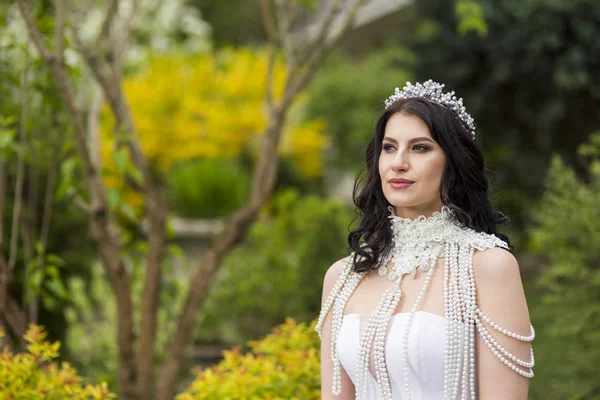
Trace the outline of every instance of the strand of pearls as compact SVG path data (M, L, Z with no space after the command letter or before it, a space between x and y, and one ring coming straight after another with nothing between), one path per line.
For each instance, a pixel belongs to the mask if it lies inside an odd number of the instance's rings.
M449 282L450 264L450 245L447 243L444 244L444 266L443 289L444 313L446 325L444 359L444 399L446 400L450 399L449 392L449 378L450 372L447 367L449 363L451 346L451 340L450 336L451 332L450 325L450 299L449 301L450 294L448 282Z
M535 338L535 332L532 325L530 336L523 336L507 331L493 322L476 306L476 288L472 261L475 249L482 250L498 246L506 248L507 244L495 236L456 226L452 221L450 210L444 207L440 212L434 212L431 218L420 217L414 220L396 217L392 209L391 224L393 235L392 248L378 270L380 277L388 274L387 261L393 264L388 279L400 282L383 295L377 308L371 315L365 332L360 341L357 372L356 399L365 399L367 395L371 350L373 346L377 387L380 397L385 400L391 399L390 381L385 361L385 343L390 321L402 294L399 286L403 276L410 273L414 278L419 270L428 273L418 298L410 313L402 343L406 396L410 399L410 389L408 377L408 333L416 310L426 292L437 258L445 256L443 281L444 315L446 323L444 365L444 400L470 399L476 399L475 359L475 332L479 332L485 343L502 362L516 372L529 378L533 376L534 354L531 348L531 362L521 361L497 343L485 327L483 321L499 332L520 341L529 342ZM326 316L333 307L331 344L331 358L333 362L333 395L338 396L341 392L341 365L339 361L337 344L346 304L366 273L353 273L353 254L348 258L346 266L323 306L315 330L320 334ZM528 368L528 372L517 366Z
M347 258L346 264L340 276L337 280L328 297L326 301L323 305L321 309L315 329L321 339L322 327L325 319L335 300L338 296L342 288L345 284L352 270L353 264L354 252Z
M391 400L392 396L390 382L385 360L385 346L389 323L401 297L401 290L397 285L388 290L385 296L387 300L384 304L384 307L378 317L374 347L374 359L375 369L378 386L379 395L382 400Z
M365 273L353 273L348 279L335 301L333 307L333 309L331 343L331 357L333 364L333 376L332 391L335 396L338 396L341 392L341 365L339 359L339 355L337 346L337 342L343 321L344 310L349 298L355 290Z
M403 351L403 355L404 363L403 368L406 399L410 400L411 397L409 379L408 356L408 341L412 320L417 309L422 299L428 288L436 261L436 259L432 259L422 288L416 300L414 305L410 311L402 340L401 350Z
M471 246L461 246L463 258L460 263L466 266L466 271L464 271L466 288L465 297L467 304L467 317L466 317L469 336L465 362L468 358L468 368L469 374L468 389L470 393L469 399L476 399L475 372L475 319L476 297L474 273L472 261L475 249ZM467 388L466 382L463 382L463 398L466 398ZM466 362L463 371L467 370Z
M444 304L446 323L446 343L444 361L444 398L451 400L456 398L456 393L455 376L458 368L455 364L457 354L456 337L457 335L455 322L457 317L456 298L454 283L454 277L457 271L454 271L456 263L453 260L455 253L456 244L450 243L446 245L444 284Z
M368 368L371 346L375 337L378 320L381 312L388 300L388 296L382 296L379 304L371 315L360 343L357 362L357 382L355 386L355 391L356 399L366 399L367 393Z
M514 371L529 378L533 377L533 370L531 369L535 364L533 349L530 347L530 353L531 361L527 362L519 359L495 341L479 320L477 320L477 328L483 339L486 344L495 355L506 365ZM505 358L505 356L520 366L528 368L529 371L522 370L514 364Z
M469 273L468 275L469 264L468 257L470 253L468 247L458 245L458 263L459 269L458 271L460 287L459 287L461 302L461 313L463 322L462 327L462 338L464 344L462 348L462 365L460 373L461 377L460 390L461 400L468 400L469 379L472 371L469 364L471 351L470 347L471 343L470 341L471 337L470 332L472 314L471 301L469 295Z
M502 328L489 319L478 307L476 312L482 319L496 330L501 333L508 336L521 341L526 342L532 342L535 338L535 332L533 327L530 323L530 328L531 332L530 336L525 336L516 334Z

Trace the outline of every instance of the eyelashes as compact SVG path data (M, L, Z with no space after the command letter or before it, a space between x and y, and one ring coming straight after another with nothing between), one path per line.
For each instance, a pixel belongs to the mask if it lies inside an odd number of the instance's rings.
M411 150L415 150L420 152L424 152L430 149L429 148L429 147L425 145L421 144L413 144L415 145L411 146ZM389 144L384 144L381 148L385 151L390 151L394 149L395 148L394 145Z

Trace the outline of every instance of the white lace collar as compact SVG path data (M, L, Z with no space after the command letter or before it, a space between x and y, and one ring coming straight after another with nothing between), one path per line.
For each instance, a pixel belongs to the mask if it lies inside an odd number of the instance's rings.
M444 253L444 245L469 245L478 250L495 247L509 248L507 244L496 236L482 232L477 232L473 229L459 226L455 219L455 214L448 206L443 206L440 211L434 211L430 217L420 216L414 219L396 216L393 207L389 206L389 210L391 214L389 217L393 236L391 249L385 260L381 263L378 272L382 277L388 273L388 262L391 261L391 271L387 278L391 281L396 281L404 275L409 273L414 277L418 269L426 271L435 264L436 260Z

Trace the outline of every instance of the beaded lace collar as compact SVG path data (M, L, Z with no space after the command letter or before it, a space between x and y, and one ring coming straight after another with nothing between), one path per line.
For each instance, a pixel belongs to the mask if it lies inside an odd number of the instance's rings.
M430 268L443 253L445 243L467 243L479 250L497 246L508 248L507 244L496 236L483 233L459 226L455 221L454 212L446 206L442 207L440 211L434 211L430 217L420 216L414 219L396 216L393 207L387 207L391 214L389 217L393 234L392 241L392 247L387 257L378 270L379 275L384 276L388 273L388 262L392 261L392 270L388 277L389 281L395 281L409 273L415 278L418 269L425 272Z
M489 350L504 364L516 373L529 378L533 377L534 355L530 348L530 361L519 359L497 342L490 334L486 325L503 335L522 342L530 342L536 337L532 325L529 337L508 331L490 320L477 305L476 288L472 261L475 249L482 250L495 247L509 248L506 243L494 235L459 226L455 221L453 212L446 206L428 218L423 216L413 219L397 217L391 209L390 221L393 234L391 249L384 260L380 259L379 275L398 283L391 286L382 296L379 304L369 317L365 331L361 336L357 356L355 391L357 400L367 400L368 395L370 360L373 355L377 390L381 400L392 400L392 387L386 364L386 340L390 321L402 297L401 280L407 273L416 276L417 270L427 271L422 288L409 313L401 344L404 380L403 399L411 400L408 357L409 331L413 317L428 289L437 259L443 256L443 286L445 330L444 377L444 400L476 400L475 355L475 331L479 332ZM340 395L342 387L338 342L346 304L366 273L354 271L354 254L346 259L346 265L323 305L315 329L320 335L327 313L332 312L330 344L330 354L333 365L332 393L336 396Z

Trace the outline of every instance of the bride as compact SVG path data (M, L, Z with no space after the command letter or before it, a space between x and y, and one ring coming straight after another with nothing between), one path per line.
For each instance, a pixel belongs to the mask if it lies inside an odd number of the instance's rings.
M493 208L489 200L482 155L475 143L474 121L453 93L443 93L443 85L430 81L420 84L408 84L385 101L386 108L377 123L374 136L366 151L366 176L355 184L355 202L362 215L359 227L348 235L352 254L332 265L324 277L322 308L316 328L321 337L321 378L323 399L453 399L527 399L528 381L533 375L534 356L531 344L535 334L531 325L518 265L507 237L496 232L496 226L507 219Z

